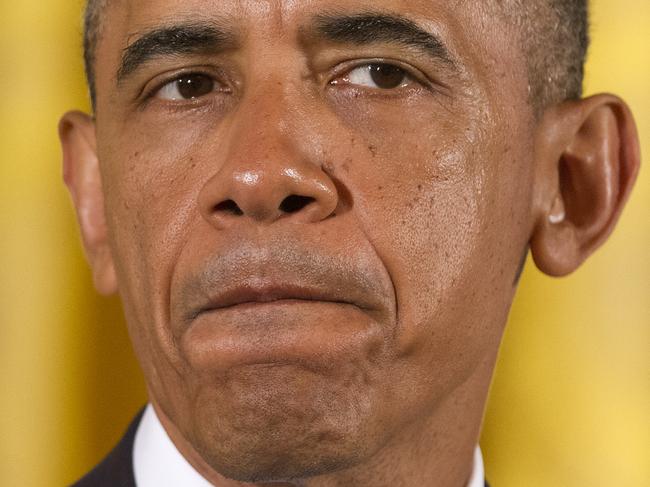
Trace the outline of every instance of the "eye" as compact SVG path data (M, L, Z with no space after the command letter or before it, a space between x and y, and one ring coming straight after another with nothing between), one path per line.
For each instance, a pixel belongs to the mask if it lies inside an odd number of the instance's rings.
M215 90L216 84L214 79L207 75L197 73L193 74L184 75L166 84L159 89L155 96L158 98L169 101L178 101L195 99L209 94Z
M350 71L343 77L342 81L349 84L384 90L389 90L398 88L406 85L412 79L406 70L392 64L386 63L371 63L356 67ZM335 80L331 84L339 84L340 80Z

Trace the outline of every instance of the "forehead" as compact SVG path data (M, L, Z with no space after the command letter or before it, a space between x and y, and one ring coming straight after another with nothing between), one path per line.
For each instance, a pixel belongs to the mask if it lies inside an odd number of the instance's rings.
M150 15L170 16L176 13L192 13L201 12L207 15L220 12L223 14L252 19L256 17L263 18L268 22L289 21L304 13L329 9L334 10L342 8L355 8L360 10L378 8L389 8L396 11L416 13L426 16L435 16L441 14L471 10L485 11L494 10L487 5L493 5L492 0L479 0L472 2L461 0L452 1L434 0L187 0L180 2L173 0L98 0L100 5L111 7L112 13L120 15L129 20L135 20L142 16L146 17Z

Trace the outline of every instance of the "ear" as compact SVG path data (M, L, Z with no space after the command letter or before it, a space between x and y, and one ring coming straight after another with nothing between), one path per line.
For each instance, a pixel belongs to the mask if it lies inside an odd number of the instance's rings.
M114 264L108 241L107 227L104 210L104 198L96 147L95 123L91 117L81 112L69 112L64 115L59 124L59 135L63 152L63 178L70 192L76 211L86 254L92 269L95 287L101 294L109 295L117 292L117 282Z
M603 243L612 231L628 198L639 170L640 152L635 124L630 110L622 100L612 95L598 95L582 100L565 102L547 110L538 126L535 143L535 189L533 207L535 223L531 241L532 254L538 269L552 276L564 276L574 271L595 250Z

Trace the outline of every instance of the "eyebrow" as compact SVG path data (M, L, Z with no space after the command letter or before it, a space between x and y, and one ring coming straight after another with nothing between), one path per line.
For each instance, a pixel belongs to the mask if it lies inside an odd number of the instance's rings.
M117 73L118 84L131 75L145 64L161 56L178 56L188 54L215 53L236 47L236 40L233 33L217 25L210 23L200 22L202 23L185 23L176 25L160 27L142 34L123 51L120 66Z
M321 14L316 16L312 26L315 36L334 43L350 43L360 45L366 45L380 43L393 43L416 49L435 59L452 65L456 64L444 43L438 36L425 30L409 19L396 14L367 12L355 14ZM144 65L161 56L179 56L189 54L216 53L237 47L237 41L234 33L218 24L209 22L188 22L174 25L159 27L150 31L138 34L138 38L124 49L117 75L118 85Z
M313 28L317 36L334 43L350 43L360 45L366 45L378 43L392 43L416 49L437 60L455 66L455 61L441 38L435 34L427 31L409 19L396 14L368 12L350 15L326 14L316 16Z

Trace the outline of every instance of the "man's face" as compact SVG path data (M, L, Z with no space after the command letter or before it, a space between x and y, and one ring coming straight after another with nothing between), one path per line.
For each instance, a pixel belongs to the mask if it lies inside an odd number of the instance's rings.
M153 401L211 466L234 478L286 478L313 475L361 463L384 447L416 434L450 398L477 403L456 405L479 415L486 386L474 397L458 395L464 384L491 368L514 291L515 277L531 231L532 112L527 103L526 71L512 31L484 3L422 0L205 1L125 0L112 2L105 13L103 35L97 51L97 140L111 252L133 342Z

